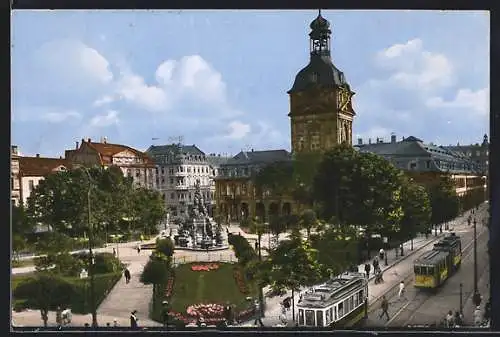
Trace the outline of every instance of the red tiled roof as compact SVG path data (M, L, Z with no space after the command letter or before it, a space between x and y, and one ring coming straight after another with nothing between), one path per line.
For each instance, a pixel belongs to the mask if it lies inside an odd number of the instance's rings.
M19 157L20 173L21 176L45 176L53 172L57 167L63 166L67 169L71 168L70 167L70 163L66 159L56 158L30 157Z
M143 152L137 150L128 146L119 144L102 143L92 142L85 141L84 143L88 145L99 153L101 160L103 164L112 164L112 157L116 154L125 151L129 151L133 153L144 160L145 164L153 164L152 160L148 155Z

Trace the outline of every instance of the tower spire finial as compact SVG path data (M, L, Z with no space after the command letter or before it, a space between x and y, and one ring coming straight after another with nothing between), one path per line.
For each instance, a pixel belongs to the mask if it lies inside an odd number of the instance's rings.
M321 9L318 9L318 16L321 16Z

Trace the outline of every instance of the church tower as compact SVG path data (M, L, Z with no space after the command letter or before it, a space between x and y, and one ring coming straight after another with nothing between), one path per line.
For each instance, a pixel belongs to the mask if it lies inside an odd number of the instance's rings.
M326 151L338 144L345 142L352 145L352 125L355 114L351 100L353 95L343 73L333 65L331 54L331 36L330 23L321 16L321 9L317 18L310 23L310 63L296 74L293 86L288 92L290 98L291 144L292 153Z

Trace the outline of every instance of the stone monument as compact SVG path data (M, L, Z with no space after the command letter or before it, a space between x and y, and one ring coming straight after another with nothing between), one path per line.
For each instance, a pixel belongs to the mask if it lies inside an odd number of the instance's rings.
M223 234L222 228L212 218L208 216L208 212L202 195L200 189L200 183L197 179L193 200L193 205L188 218L182 225L178 235L174 239L176 245L185 248L209 250L220 249L225 249L228 247L227 243L227 239Z

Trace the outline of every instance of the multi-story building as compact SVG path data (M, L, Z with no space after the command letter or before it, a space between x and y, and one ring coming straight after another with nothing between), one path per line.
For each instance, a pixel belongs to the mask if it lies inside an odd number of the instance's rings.
M455 146L444 146L442 147L454 153L458 156L469 159L478 165L482 171L483 175L488 175L489 157L489 142L488 137L485 133L482 144L477 143L469 145L462 145L458 144Z
M156 175L155 166L151 158L145 153L125 145L108 143L106 138L102 138L100 142L93 142L90 138L86 140L82 139L80 144L76 141L76 146L74 150L65 150L65 158L74 165L107 167L114 166L119 167L125 175L133 178L135 186L152 189L156 188Z
M171 217L180 217L188 215L194 201L194 192L197 184L199 184L201 193L208 211L212 216L215 206L215 185L214 178L217 174L220 163L224 161L224 157L212 155L208 156L195 145L191 145L171 144L172 145L150 146L146 152L153 160L156 166L158 190L162 193L167 208Z
M23 204L26 205L28 199L32 192L40 182L42 180L48 175L55 172L68 170L72 165L65 159L61 158L43 158L38 154L34 157L19 156L19 165L20 199Z
M310 25L311 31L309 35L310 57L309 64L297 73L292 88L288 91L290 102L291 148L292 154L285 150L253 151L239 153L225 164L221 166L221 175L217 178L216 187L217 208L222 217L231 221L237 221L248 216L266 219L270 215L287 214L298 209L291 196L282 195L280 196L272 195L267 191L257 191L252 184L252 175L267 165L280 161L292 161L292 155L305 152L324 152L341 143L352 144L352 126L355 115L352 104L353 93L343 73L333 64L331 56L331 36L330 23L319 14L316 19L312 21Z
M268 191L259 191L253 183L253 177L263 168L271 164L279 162L291 162L291 154L285 150L253 151L242 151L229 160L220 167L219 175L216 179L216 196L218 213L224 221L240 221L244 219L258 217L265 221L270 215L289 214L292 212L293 204L293 200L286 196L277 196L273 195Z
M331 36L330 23L320 15L310 23L310 60L308 65L298 72L292 87L288 92L290 99L291 145L292 153L307 151L323 151L328 150L340 143L352 144L352 126L355 113L352 106L352 97L354 93L347 82L345 75L333 63L331 57Z
M431 144L426 144L421 140L412 136L397 141L396 136L392 134L390 142L386 142L382 139L377 139L372 143L370 139L368 144L363 144L362 139L358 139L358 144L354 147L361 152L369 152L374 153L383 157L398 168L403 170L416 181L424 183L437 179L442 173L449 173L455 182L457 195L462 196L467 192L474 189L483 188L485 183L482 173L482 169L479 164L467 158L458 155L444 147Z
M11 147L11 204L16 206L20 205L21 197L20 186L20 182L19 169L20 171L19 162L19 155L17 146L13 145Z

